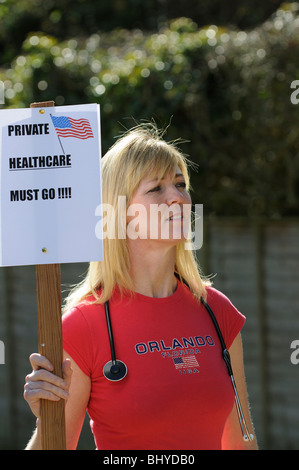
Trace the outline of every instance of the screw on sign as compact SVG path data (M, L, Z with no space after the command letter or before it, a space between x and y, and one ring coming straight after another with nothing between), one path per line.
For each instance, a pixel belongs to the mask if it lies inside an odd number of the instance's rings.
M39 353L45 356L52 362L54 369L54 373L62 378L62 357L63 353L62 342L61 303L61 285L60 264L36 265L36 277L38 329ZM42 400L41 405L41 424L42 446L43 450L66 450L64 407L65 407L64 400L57 402L51 402L47 400ZM41 108L40 112L43 114L43 107L54 107L54 101L47 101L49 102L33 103L29 106L32 108ZM46 248L42 248L43 252L46 253Z

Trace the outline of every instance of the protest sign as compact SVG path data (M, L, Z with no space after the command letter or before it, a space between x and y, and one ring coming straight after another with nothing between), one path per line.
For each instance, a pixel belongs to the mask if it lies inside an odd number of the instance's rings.
M1 183L0 202L0 265L6 266L36 264L39 352L48 358L54 366L53 373L62 377L62 341L60 263L87 261L97 261L102 259L102 242L95 230L95 218L96 208L101 204L100 139L100 118L98 105L84 105L54 108L54 102L32 103L30 109L7 110L0 112L0 142L1 148L0 179ZM64 411L64 401L54 402L41 400L41 428L42 450L64 450L66 446Z
M0 110L1 169L1 202L0 265L5 266L98 261L102 259L102 242L95 234L96 219L95 214L96 207L101 203L100 164L101 147L100 142L100 119L99 104Z

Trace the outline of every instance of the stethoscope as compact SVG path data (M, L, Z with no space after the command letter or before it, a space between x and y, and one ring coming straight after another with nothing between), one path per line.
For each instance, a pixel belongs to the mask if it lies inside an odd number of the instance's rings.
M235 395L235 401L240 425L243 436L243 440L246 441L253 440L254 436L249 432L243 412L234 378L229 352L226 347L225 342L216 318L211 308L205 300L201 297L201 302L207 311L211 318L215 327L222 349L222 355L224 360L231 380ZM124 379L127 374L127 368L124 362L116 359L115 348L109 306L109 301L105 301L105 311L111 354L111 360L106 363L103 369L103 373L106 379L110 381L120 381ZM180 277L175 272L176 278ZM182 281L189 287L185 280Z
M106 378L111 381L119 381L123 379L127 374L127 368L125 364L121 361L116 359L113 334L111 322L109 305L109 301L105 301L105 311L107 326L110 345L111 353L111 361L106 363L103 369L103 373Z

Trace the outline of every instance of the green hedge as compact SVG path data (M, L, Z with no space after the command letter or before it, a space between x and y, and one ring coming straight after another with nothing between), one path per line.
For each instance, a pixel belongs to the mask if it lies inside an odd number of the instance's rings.
M201 27L208 24L227 25L233 25L239 29L252 28L266 20L279 6L282 0L274 0L263 2L259 0L231 0L227 2L220 0L175 0L122 0L106 1L84 0L0 0L0 55L2 63L15 56L28 33L32 31L42 31L62 40L68 38L82 36L88 36L99 31L110 31L121 26L129 30L138 28L144 31L156 31L163 21L185 16L192 19Z
M19 55L9 64L0 70L0 80L4 81L6 98L5 107L28 107L31 102L54 99L57 105L96 102L101 103L103 144L104 152L113 143L114 137L137 121L154 119L161 128L169 125L167 138L176 139L180 137L187 141L180 146L198 166L198 171L192 175L195 202L203 203L205 212L219 216L256 216L277 217L298 215L299 203L298 106L291 103L291 83L299 77L299 5L293 3L283 5L271 18L251 31L242 31L213 26L199 28L192 20L185 18L174 20L154 33L147 33L137 30L116 29L110 32L97 32L86 38L75 37L64 41L43 33L31 33L22 45Z

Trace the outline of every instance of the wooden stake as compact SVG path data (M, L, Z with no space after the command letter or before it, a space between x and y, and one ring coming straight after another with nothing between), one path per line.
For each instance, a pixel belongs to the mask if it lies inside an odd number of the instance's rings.
M39 353L43 355L49 359L53 365L54 369L53 373L62 377L62 364L63 358L62 335L61 308L61 285L60 264L36 265L36 278L37 300ZM57 402L51 402L47 400L41 400L41 426L42 450L66 450L65 425L65 407L64 400ZM29 107L36 108L50 107L54 106L54 101L46 101L48 102L32 103Z

